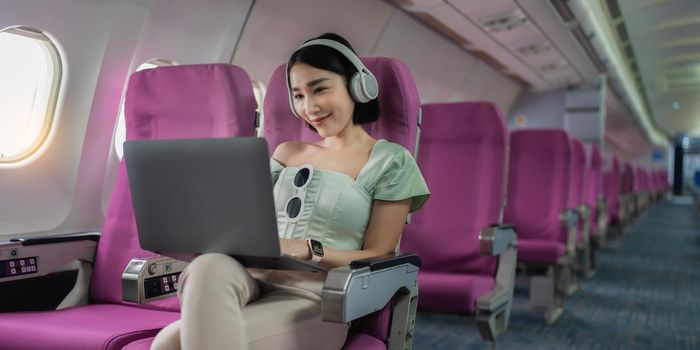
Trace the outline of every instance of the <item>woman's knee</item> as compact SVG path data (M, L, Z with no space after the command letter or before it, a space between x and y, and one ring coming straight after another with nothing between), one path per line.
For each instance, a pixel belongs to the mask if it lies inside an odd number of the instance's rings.
M180 342L180 325L181 321L179 320L170 324L161 330L156 336L152 344L151 345L150 350L180 350L181 347Z
M225 290L230 286L239 294L244 295L245 299L257 298L259 293L257 284L244 267L237 261L233 258L227 255L218 253L209 253L198 256L185 269L180 280L181 294L187 289L196 288Z

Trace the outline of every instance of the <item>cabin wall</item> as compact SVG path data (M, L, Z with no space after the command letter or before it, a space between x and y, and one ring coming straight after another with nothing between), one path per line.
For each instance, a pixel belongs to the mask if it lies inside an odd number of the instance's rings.
M0 29L10 26L24 25L45 31L55 39L63 58L64 76L56 112L57 120L52 139L45 152L25 167L0 169L0 233L4 238L101 229L118 163L113 147L113 136L120 103L130 73L140 64L154 57L166 58L181 63L228 63L253 1L243 0L174 1L170 0L96 2L76 0L36 0L30 1L4 1L0 7Z
M566 93L565 89L558 89L556 90L541 92L529 92L521 95L511 109L508 115L508 128L511 130L527 128L554 128L565 129L565 97Z
M0 234L49 230L58 227L68 216L73 207L76 191L76 182L83 141L107 40L109 36L113 13L119 5L113 2L60 1L40 0L30 2L19 0L15 1L4 1L0 7L0 28L17 25L29 26L43 30L55 39L63 60L63 78L56 113L56 123L45 152L32 162L22 167L0 169Z

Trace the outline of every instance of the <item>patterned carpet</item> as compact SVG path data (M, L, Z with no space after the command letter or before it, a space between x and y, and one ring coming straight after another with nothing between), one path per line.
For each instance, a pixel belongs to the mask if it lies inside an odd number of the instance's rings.
M499 338L498 348L506 349L700 349L700 217L693 206L676 204L665 201L654 205L626 231L619 248L602 252L599 256L599 270L593 278L583 281L580 290L567 300L564 313L557 323L548 327L539 316L530 311L526 279L518 280L509 330ZM491 345L481 340L472 316L425 313L418 313L414 341L414 349L490 349Z

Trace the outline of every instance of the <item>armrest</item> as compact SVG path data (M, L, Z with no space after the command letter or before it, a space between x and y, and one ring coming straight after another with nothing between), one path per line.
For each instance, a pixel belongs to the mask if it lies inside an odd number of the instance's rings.
M134 258L129 262L122 275L122 300L139 304L144 304L148 302L173 296L177 292L179 279L181 273L188 263L169 257L162 256L158 257Z
M93 262L100 233L80 233L59 235L49 237L13 239L9 241L0 242L0 281L2 282L43 276L60 270L70 263L76 260L89 263Z
M421 260L416 254L397 254L393 253L387 255L357 260L355 260L350 263L350 268L357 269L365 267L369 267L370 271L375 271L397 266L408 263L417 267L421 267Z
M98 242L101 234L94 232L83 232L81 233L77 233L67 234L45 237L23 238L16 238L10 239L10 242L18 242L22 244L22 246L28 246L43 245L60 243L69 242L73 242L87 240Z
M498 255L498 266L494 288L486 294L479 297L476 301L476 318L482 338L489 341L495 341L496 337L507 329L513 299L517 261L517 235L514 227L508 226L491 226L482 231L480 235L482 254L484 254L484 241L482 237L491 234L494 239L491 242L492 249L485 252L491 255Z
M414 254L408 254L392 255L355 261L348 265L329 270L322 292L322 320L331 322L346 323L381 309L387 304L396 293L413 293L417 291L417 276L420 265L420 258Z
M590 213L590 208L585 204L580 204L576 209L577 213L578 213L580 218L585 221L586 220L588 220Z
M514 281L517 264L517 249L515 244L507 247L502 254L500 254L496 276L496 282L492 291L478 298L476 302L477 309L481 312L486 312L489 314L499 310L508 304L513 299Z
M597 211L599 220L600 220L604 219L607 224L607 220L609 204L607 200L602 198L598 200L596 204L597 206Z
M498 256L504 253L508 247L515 247L517 244L517 233L514 225L491 225L482 229L479 234L480 248L481 255Z
M572 256L575 256L576 249L576 245L577 237L576 237L578 221L578 215L576 211L571 209L567 209L560 214L560 222L567 235L567 253Z

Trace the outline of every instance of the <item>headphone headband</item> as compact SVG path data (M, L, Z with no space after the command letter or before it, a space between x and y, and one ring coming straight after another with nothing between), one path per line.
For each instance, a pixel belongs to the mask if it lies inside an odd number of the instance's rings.
M316 45L325 46L332 48L339 52L349 60L354 66L358 72L366 72L371 73L364 65L356 54L346 46L336 41L328 39L314 39L305 43L295 50L295 52L303 48Z

